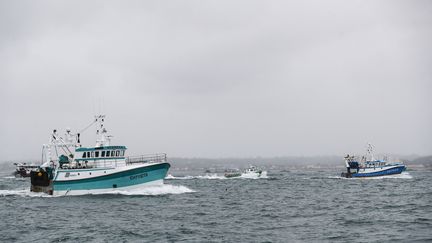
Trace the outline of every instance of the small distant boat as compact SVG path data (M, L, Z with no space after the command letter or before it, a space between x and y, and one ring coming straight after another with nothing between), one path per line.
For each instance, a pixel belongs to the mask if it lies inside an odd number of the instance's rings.
M14 176L17 177L30 177L31 171L33 171L39 168L39 166L38 165L23 163L14 163L15 167L16 165L16 169L14 172Z
M261 177L261 176L263 173L263 171L255 166L250 166L250 167L243 171L226 171L224 175L227 178L242 177L240 176L251 177Z
M400 174L407 168L404 164L400 162L388 162L386 159L378 160L374 158L373 153L372 145L368 143L367 153L368 151L368 156L363 156L360 160L354 156L348 155L344 157L347 170L347 172L342 172L340 176L347 178L361 178L381 176L386 176L391 175Z

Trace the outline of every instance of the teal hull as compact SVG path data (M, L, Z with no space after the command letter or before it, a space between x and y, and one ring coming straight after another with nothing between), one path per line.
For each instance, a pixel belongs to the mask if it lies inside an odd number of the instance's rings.
M138 185L148 183L155 181L162 180L166 177L168 170L170 167L170 163L160 163L162 164L157 164L133 169L102 176L91 178L74 180L62 181L53 181L53 192L80 190L98 190L137 186Z

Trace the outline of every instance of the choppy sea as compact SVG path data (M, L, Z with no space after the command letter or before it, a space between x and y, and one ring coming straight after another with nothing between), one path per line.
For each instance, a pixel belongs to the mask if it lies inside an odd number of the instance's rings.
M121 191L111 194L54 197L29 192L29 179L18 179L11 176L10 171L3 170L0 174L0 242L268 242L423 242L432 241L432 171L407 171L400 175L383 178L369 179L342 179L338 177L341 171L337 169L315 170L284 170L269 170L266 178L237 178L227 179L217 174L206 174L202 171L170 170L164 186L150 188L136 192Z

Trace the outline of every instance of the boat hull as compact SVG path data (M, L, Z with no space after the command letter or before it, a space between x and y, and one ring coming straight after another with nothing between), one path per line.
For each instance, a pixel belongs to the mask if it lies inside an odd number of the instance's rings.
M358 172L350 173L342 173L341 177L352 178L362 178L371 177L386 176L391 175L400 174L406 169L405 165L393 165L391 166L387 166L380 168L367 168L361 169L360 168Z
M243 174L241 173L225 173L224 176L226 178L230 178L239 177Z
M88 194L114 190L118 189L125 190L133 188L139 188L143 186L162 184L170 166L169 163L160 163L156 164L145 164L118 168L92 170L82 170L79 172L75 172L72 170L67 178L61 174L68 173L68 170L59 171L53 182L53 195L65 195ZM72 173L78 173L78 176L86 177L81 179L76 178ZM95 176L91 176L92 172Z
M42 171L33 173L31 191L38 192L43 192L55 195L77 195L97 193L110 192L117 190L127 190L138 189L142 187L154 185L159 185L163 184L163 180L166 176L171 164L165 163L155 163L151 164L147 163L115 168L73 169L67 170L57 170L53 180L48 179L49 173Z
M158 179L160 180L149 181L144 183L114 188L90 189L85 189L63 190L54 190L52 195L57 196L67 196L78 195L99 194L104 194L129 191L127 192L130 192L136 190L144 189L153 186L160 186L164 184L162 179Z

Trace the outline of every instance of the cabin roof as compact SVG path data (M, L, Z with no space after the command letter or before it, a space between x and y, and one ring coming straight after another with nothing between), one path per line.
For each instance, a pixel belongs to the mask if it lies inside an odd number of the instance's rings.
M76 149L76 152L92 151L105 150L125 150L127 149L126 146L103 146L99 147L91 147L87 148L85 147L81 147Z

